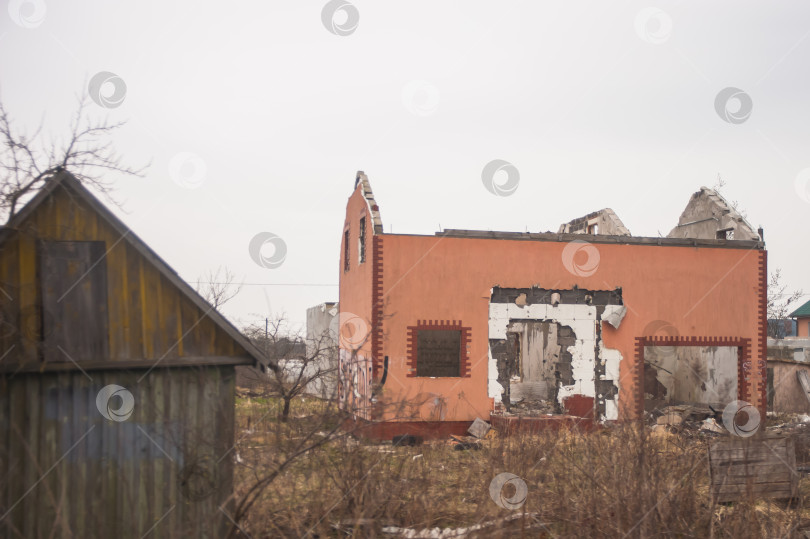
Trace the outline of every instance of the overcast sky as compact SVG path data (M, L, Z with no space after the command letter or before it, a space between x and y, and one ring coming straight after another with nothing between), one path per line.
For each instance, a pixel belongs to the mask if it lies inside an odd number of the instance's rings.
M635 236L667 235L694 191L723 177L725 198L737 202L754 227L764 227L771 269L781 267L787 286L810 291L810 185L810 4L806 2L492 2L372 2L367 0L272 2L141 2L6 2L8 9L0 15L0 96L21 127L32 129L43 121L46 134L64 135L78 93L95 92L92 114L129 122L114 140L127 165L151 164L144 178L112 177L123 220L189 282L210 269L225 265L247 284L222 311L240 326L282 312L301 324L306 307L338 298L339 252L345 206L358 169L368 173L386 232L432 234L441 227L521 231L555 231L561 222L610 206ZM510 163L520 175L516 191L499 197L484 188L481 170L495 158ZM279 267L265 268L253 262L247 246L261 232L276 234L287 245L286 257ZM716 98L726 88L737 88L730 100Z

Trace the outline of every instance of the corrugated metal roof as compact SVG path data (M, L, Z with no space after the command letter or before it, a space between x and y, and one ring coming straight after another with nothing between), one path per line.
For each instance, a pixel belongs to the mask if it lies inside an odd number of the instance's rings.
M808 301L788 316L792 318L799 317L810 316L810 299Z

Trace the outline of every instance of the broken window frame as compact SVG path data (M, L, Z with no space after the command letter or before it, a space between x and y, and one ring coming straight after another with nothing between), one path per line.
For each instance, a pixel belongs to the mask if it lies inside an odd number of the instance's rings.
M365 262L366 258L366 220L365 216L361 217L359 222L358 241L358 259L361 264Z
M343 267L344 272L348 272L350 268L350 231L347 227L344 231L344 269Z

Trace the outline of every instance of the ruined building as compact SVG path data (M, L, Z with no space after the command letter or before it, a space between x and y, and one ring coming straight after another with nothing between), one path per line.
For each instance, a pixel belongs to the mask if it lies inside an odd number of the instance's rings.
M580 418L589 422L639 419L644 411L675 403L699 403L721 408L737 398L753 403L764 415L766 402L766 248L760 236L714 191L704 188L695 194L670 237L634 237L610 208L562 224L558 233L533 233L445 230L434 235L383 234L381 214L366 174L358 172L341 236L339 400L358 422L371 421L373 433L381 438L404 433L431 435L464 431L475 417L496 421L518 417L539 422L563 418Z

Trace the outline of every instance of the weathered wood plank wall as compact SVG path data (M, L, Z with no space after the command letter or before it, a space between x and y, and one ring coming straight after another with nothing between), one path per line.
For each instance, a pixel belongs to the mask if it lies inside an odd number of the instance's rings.
M141 537L154 527L148 537L223 537L230 523L219 508L232 492L232 445L234 441L234 366L154 369L144 378L145 370L8 374L0 376L0 489L0 518L0 535L10 537ZM134 398L131 416L123 421L107 420L97 406L98 391L111 383L124 387ZM109 402L112 411L119 409L124 401L115 395Z

